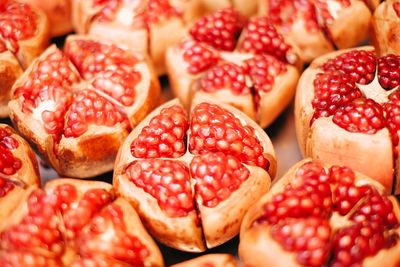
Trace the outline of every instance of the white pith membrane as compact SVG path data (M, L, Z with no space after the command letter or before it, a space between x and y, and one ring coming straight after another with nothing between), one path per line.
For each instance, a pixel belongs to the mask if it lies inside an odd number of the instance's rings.
M20 132L36 145L39 151L52 165L58 172L66 176L83 178L97 175L112 169L113 161L118 149L118 145L128 133L158 102L159 86L155 78L152 68L141 54L130 52L123 46L118 46L108 42L99 42L84 36L70 36L66 42L66 46L70 47L71 51L65 53L52 46L45 51L27 70L12 88L14 93L23 88L30 93L37 91L40 98L32 104L26 100L24 94L17 97L13 93L13 99L9 105L11 109L11 117ZM92 44L106 50L98 51L99 57L110 50L114 52L112 65L104 66L108 61L100 61L101 69L98 75L95 71L93 77L84 79L73 64L68 54L77 50L85 56L79 63L85 62L89 57ZM94 101L92 106L87 106L83 114L79 110L79 105L75 107L74 112L80 112L76 121L86 126L85 130L73 130L76 124L70 115L76 96L84 94L93 100L93 96L91 92L95 93L95 97L100 97L99 101L111 108L108 112L104 107L99 109L102 112L94 114L91 121L81 120L87 117L86 110L93 112L99 108ZM47 74L54 66L45 65L39 69L41 62L45 62L59 53L65 57L67 62L64 70L57 69L57 73ZM48 81L45 77L59 77L65 71L72 72L61 86L47 86ZM125 94L129 88L132 92L133 103L125 105L111 95L121 98L121 89ZM52 123L57 122L55 130L50 131L45 128L44 116L45 112L50 112L54 118ZM120 59L114 55L119 52L123 53L121 57L124 61L121 66L122 75L114 68ZM32 80L31 73L41 73L41 78L46 85L41 85ZM117 75L117 80L113 82L112 77L102 75L108 71ZM79 42L87 43L89 47L79 48ZM73 135L65 136L65 131L68 127ZM125 68L129 68L129 73L134 76L127 77ZM30 110L25 110L24 105L33 105ZM29 80L34 86L29 87L25 85ZM85 75L92 71L88 69L83 69ZM56 62L53 58L48 64ZM111 91L107 93L99 88ZM73 125L67 125L69 119ZM96 89L94 83L101 87ZM116 124L110 125L113 120ZM75 135L74 131L81 132ZM62 115L57 115L60 111ZM110 82L112 86L110 90Z
M393 149L399 149L399 146L393 147L391 134L386 125L387 116L383 105L387 103L391 94L398 91L399 86L386 90L381 85L378 78L378 60L380 57L376 55L373 47L366 46L352 49L342 50L317 58L303 74L299 81L296 102L295 114L297 135L301 150L304 155L323 162L327 162L340 165L346 165L375 179L385 186L387 192L391 192L398 193L400 189L400 182L398 178L399 159L394 157ZM315 90L314 83L317 74L329 72L323 70L323 65L330 60L349 52L358 50L373 52L376 61L376 66L373 80L366 85L355 83L356 87L361 91L362 95L360 98L372 99L381 106L384 111L383 116L384 122L384 126L374 133L366 133L357 130L349 131L333 121L333 118L336 112L347 104L337 105L337 110L327 117L322 116L317 118L311 123L313 117L316 110L311 103L315 96L314 95Z
M182 107L181 103L176 99L165 104L154 111L134 129L125 141L120 150L115 165L113 182L118 194L130 200L138 211L144 223L155 238L166 245L183 251L200 252L226 242L238 233L241 220L246 210L264 193L268 190L271 181L270 177L274 177L275 159L271 142L261 129L252 121L244 117L245 115L229 106L211 102L212 105L216 105L230 113L241 122L243 126L247 125L254 129L254 134L259 141L264 150L263 154L269 163L269 173L264 169L260 167L246 164L237 158L240 163L240 168L245 168L250 172L246 180L241 181L239 187L230 192L229 196L221 199L216 191L214 200L219 203L209 206L203 201L201 193L196 189L196 179L203 179L192 177L191 163L196 156L189 151L189 141L191 137L190 127L191 123L191 111L188 116L188 129L184 135L186 146L184 154L176 158L162 157L152 158L148 157L138 158L132 155L130 146L152 119L159 115L162 110L174 107ZM163 193L150 192L132 180L129 171L131 167L144 162L153 162L158 160L179 163L184 166L189 180L184 182L190 184L191 192L189 196L193 202L193 209L188 209L182 214L169 214L167 209L176 209L167 203L161 201L158 197L165 197ZM204 103L204 99L195 99L191 108L192 112L197 105ZM145 178L146 171L142 170L140 181L154 178ZM151 180L152 191L159 188L152 183L159 183ZM210 177L208 179L218 181L219 177ZM216 152L210 152L210 157L219 154ZM179 183L175 179L174 186ZM163 173L157 172L157 177ZM227 187L221 184L221 189ZM229 151L222 154L229 155ZM215 190L211 187L206 190Z
M33 186L29 186L18 201L18 206L5 219L0 222L0 235L2 239L0 243L0 266L75 266L115 266L112 264L139 266L152 266L159 267L164 266L160 251L142 224L136 212L126 200L116 197L110 184L97 181L86 181L64 178L60 178L46 183L43 189ZM40 232L34 230L40 228ZM14 240L10 237L14 235Z
M376 266L381 265L395 267L400 258L400 209L398 201L394 196L387 196L383 186L369 177L354 171L354 179L352 186L359 188L359 192L349 190L348 177L346 173L341 173L338 179L344 179L339 182L325 180L317 186L311 182L307 184L307 181L314 181L316 177L305 172L303 176L296 176L301 168L311 163L322 167L326 172L325 176L329 177L331 168L340 166L324 165L310 159L305 159L292 166L284 176L276 182L269 192L250 208L245 217L241 226L239 250L239 256L245 264L257 267L271 261L273 267L306 266L355 266L350 264L360 264L356 266ZM379 217L383 214L371 202L371 196L379 196L392 206L392 213L391 222L396 221L393 225L386 225L388 218ZM310 197L311 193L320 194L324 191L320 185L328 185L331 191L329 195L331 202L329 210L325 207L325 202L319 203L313 202ZM326 227L330 229L329 238L322 243L322 238L325 234L323 229L316 229L314 234L310 235L311 229L300 227L301 223L308 224L313 218L322 221L325 225L319 224L312 227ZM353 236L355 227L361 227L360 238L367 238L374 231L382 233L386 243L383 244L373 236L365 242ZM272 211L266 205L276 202L276 210ZM372 188L364 194L360 194L362 187ZM279 221L269 221L268 212ZM272 233L278 229L282 232L274 232L288 235L283 237ZM335 254L346 249L352 254ZM280 197L288 191L292 192L286 198ZM340 215L340 209L348 209L347 213ZM308 257L310 265L300 262ZM312 192L307 189L311 185L315 186ZM305 200L311 201L312 211ZM294 191L309 192L303 195ZM350 260L346 263L334 260ZM325 259L324 263L319 263L319 259ZM372 251L365 250L368 245ZM310 260L313 256L318 262ZM329 254L323 254L322 250L327 251ZM339 233L340 240L335 239ZM295 206L295 200L300 201ZM315 239L320 238L319 244ZM362 253L358 249L365 249ZM375 249L381 245L380 250ZM342 234L347 230L347 235ZM323 194L324 198L329 196ZM303 180L303 184L298 182ZM343 194L345 189L347 194ZM359 197L354 199L350 197ZM353 229L352 233L349 229Z

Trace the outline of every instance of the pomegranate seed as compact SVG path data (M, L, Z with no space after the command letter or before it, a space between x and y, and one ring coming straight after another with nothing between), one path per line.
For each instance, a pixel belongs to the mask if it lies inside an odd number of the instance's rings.
M339 229L333 240L333 259L330 266L361 266L362 261L367 257L376 255L381 249L393 247L398 241L399 237L397 233L388 234L382 232L381 225L368 222L360 223L345 228Z
M275 27L267 17L257 17L249 20L249 21L245 28L243 35L243 41L239 45L238 49L241 51L248 52L256 54L267 54L275 57L284 62L287 62L287 54L291 46L285 43L283 36L279 33Z
M94 0L93 2L93 6L97 8L100 8L100 11L96 14L95 19L102 22L106 22L114 20L116 14L118 9L120 8L123 2L123 0Z
M222 152L225 154L234 156L244 163L261 167L265 169L269 168L269 162L263 155L263 148L260 142L257 138L254 130L251 126L243 125L241 121L230 112L216 105L207 103L202 103L194 107L191 116L191 124L190 128L191 134L189 142L189 149L192 154L204 154L210 152Z
M19 48L18 41L28 39L34 36L37 28L37 16L32 10L29 5L23 3L19 3L12 1L6 1L3 7L0 11L0 35L5 42L8 43L8 47L13 53L17 53Z
M243 166L239 160L235 157L230 155L226 155L220 152L215 153L209 153L194 157L190 165L190 172L192 177L196 180L195 189L196 193L201 197L203 205L207 207L214 207L229 197L232 193L238 189L243 181L247 180L250 174L247 168Z
M149 125L143 128L141 132L131 145L131 152L133 156L140 158L155 158L159 157L176 158L181 156L186 152L185 137L188 126L188 119L186 111L180 106L175 105L164 109L158 115L151 119Z
M169 2L169 0L149 0L141 2L143 3L139 11L135 16L137 19L142 20L146 27L149 28L151 24L155 24L160 22L161 20L181 15Z
M78 93L73 101L68 114L66 116L66 122L64 132L65 137L78 137L86 132L91 124L111 127L119 123L126 129L129 129L129 122L126 116L122 113L109 101L95 92L90 90L83 90Z
M12 175L16 173L22 166L22 161L13 155L12 151L18 147L18 142L11 136L11 132L4 128L0 128L0 173L7 175ZM5 196L8 192L12 190L14 186L10 183L3 179L2 179L0 190L0 197Z
M228 8L216 12L210 15L204 17L199 20L194 24L190 30L190 34L196 41L203 42L217 49L232 51L235 47L237 37L242 28L241 18L238 12L230 8Z
M81 258L73 263L71 266L72 267L122 267L126 266L122 263L112 259L106 258L102 258L97 256L93 258ZM142 265L137 265L140 266Z
M141 241L140 239L126 232L126 226L123 220L123 212L120 207L115 204L110 204L94 217L88 226L88 230L83 232L77 241L80 254L88 258L100 258L104 257L109 259L123 262L130 266L144 266L144 259L148 257L151 254ZM103 244L100 247L99 244Z
M382 106L377 103L372 99L358 98L349 103L336 111L333 118L334 123L350 132L359 132L369 134L374 134L385 126L385 123Z
M202 72L217 64L219 59L219 55L217 51L203 43L185 42L182 46L183 51L184 49L183 57L185 61L189 63L188 69L189 74L197 74Z
M149 160L138 161L129 166L126 172L129 178L135 185L156 198L160 207L171 217L182 217L194 210L194 206L188 168L181 163L176 161L155 159L147 159Z
M2 178L0 178L0 199L5 196L11 191L13 190L15 186L14 185L12 182L6 179Z
M281 244L284 249L288 251L293 251L297 253L297 257L296 258L299 263L305 266L322 266L328 261L330 246L329 244L331 232L329 222L325 219L315 217L311 217L298 220L294 219L287 219L277 224L272 227L272 237Z
M246 75L243 68L233 63L223 63L212 68L205 74L200 81L200 89L207 92L214 92L218 90L225 89L230 89L233 93L238 94L250 94L250 88L246 84Z
M0 257L0 266L7 267L33 267L31 266L38 267L61 267L62 265L61 260L56 259L35 253L27 251L8 251Z
M245 61L245 65L244 67L246 71L250 76L254 85L254 89L258 92L262 91L266 92L271 91L274 85L275 79L274 78L287 71L287 69L284 63L271 56L265 55L257 55L252 58Z
M314 83L314 98L312 101L312 105L315 111L312 119L310 123L313 123L317 118L322 117L328 117L334 114L338 108L350 102L354 99L362 97L361 91L357 88L355 84L351 79L350 75L345 74L338 71L327 71L329 72L321 73L317 74Z
M331 24L334 22L334 18L330 10L327 2L322 0L318 0L316 1L315 2L315 6L317 10L318 13L323 20L325 25ZM342 8L339 6L346 7L350 6L350 0L331 0L330 5L338 4L334 8L337 9Z
M336 70L341 72L341 73L349 75L352 81L356 83L363 84L369 84L374 79L376 66L376 59L375 55L373 51L357 50L352 50L354 51L347 52L327 61L322 67L326 71L331 71Z
M390 55L386 55L378 59L378 79L380 84L384 89L389 90L390 90L396 87L400 84L400 56L399 56L391 54Z
M391 134L392 143L393 149L393 153L395 160L398 156L398 149L396 149L398 144L399 144L399 136L398 132L400 129L400 91L395 91L397 92L393 92L389 97L389 101L384 104L384 108L386 120L386 126Z

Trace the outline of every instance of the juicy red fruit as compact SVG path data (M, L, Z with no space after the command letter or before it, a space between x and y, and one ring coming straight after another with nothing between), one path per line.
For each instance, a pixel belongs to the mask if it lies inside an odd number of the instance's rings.
M189 145L189 151L194 154L202 154L210 152L220 152L237 157L242 162L251 165L253 165L268 169L269 163L263 154L264 150L252 127L248 125L243 125L241 121L232 113L216 105L207 103L201 103L194 108L191 115L191 119Z
M17 158L13 155L12 151L18 147L18 141L11 137L11 132L6 129L0 127L0 173L7 175L12 175L16 173L22 166L21 160ZM13 188L9 183L4 183L0 190L0 195L4 195Z
M378 59L378 79L380 84L384 89L389 90L396 88L400 83L400 56L399 56L391 54L390 55L386 55Z
M219 57L218 52L213 49L214 48L209 47L205 44L201 43L195 43L187 42L182 45L184 50L183 57L185 61L189 63L188 70L189 74L197 74L202 72L208 69L214 65L218 63Z
M159 205L169 216L176 217L182 217L194 210L194 206L188 169L184 164L177 161L154 159L149 159L147 160L138 161L129 166L126 172L130 180L137 186L157 199Z
M217 49L232 51L235 47L237 37L242 28L241 18L238 12L232 9L228 8L229 9L224 9L202 18L196 22L190 30L190 34L196 41L203 42Z

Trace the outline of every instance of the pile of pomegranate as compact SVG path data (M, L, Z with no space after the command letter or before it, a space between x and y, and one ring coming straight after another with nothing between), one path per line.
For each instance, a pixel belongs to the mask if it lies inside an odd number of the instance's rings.
M116 159L113 182L118 195L130 201L153 236L166 245L183 251L200 252L219 245L231 239L238 233L242 218L247 210L262 195L268 191L272 179L275 175L276 161L273 147L266 133L254 122L238 110L228 105L196 98L188 113L177 99L170 101L156 109L132 131L123 144Z
M89 0L85 1L77 0L72 0L72 21L75 31L82 34L87 33L98 39L102 39L111 40L117 43L125 44L129 49L149 55L154 63L157 74L165 74L165 69L164 59L166 48L178 42L185 32L185 28L194 18L198 17L201 11L199 0L139 0L135 1L113 0Z
M8 111L7 105L10 98L10 92L13 85L16 80L36 57L41 54L43 50L47 47L49 40L49 27L47 19L43 12L29 5L10 0L4 0L0 2L0 94L0 118L8 117Z
M244 263L254 267L263 266L285 267L296 266L399 266L400 260L400 209L399 204L393 196L386 196L384 187L370 178L358 173L347 167L334 165L324 165L308 160L303 160L294 166L248 211L242 223L240 235L239 255Z
M112 170L115 158L120 145L133 127L146 116L149 111L159 104L160 86L152 66L143 55L135 53L114 44L96 41L87 36L68 36L64 46L64 51L59 50L56 46L51 46L37 59L33 63L15 83L12 90L12 99L9 104L11 119L20 133L34 144L37 149L59 174L63 176L83 178L90 177Z
M361 47L353 49L335 52L316 59L304 73L300 79L297 90L295 111L296 127L300 147L305 155L323 162L328 162L333 164L346 165L375 179L385 186L388 192L399 192L400 184L394 177L398 175L399 166L398 161L400 120L399 122L400 93L398 87L400 80L399 72L400 68L400 56L390 54L379 58L372 47Z
M297 0L259 0L259 15L268 17L273 24L281 31L284 36L292 41L299 47L303 61L309 62L315 58L336 49L342 49L352 47L359 44L368 37L371 16L371 12L369 8L374 9L380 0L331 0L327 1Z
M295 66L301 66L297 48L284 37L270 22L267 17L255 17L247 21L235 9L228 8L216 12L200 19L189 29L189 36L180 43L168 49L166 57L167 70L173 93L188 107L194 95L200 95L209 99L219 99L240 109L264 128L270 124L290 102L294 93L299 74L298 70Z

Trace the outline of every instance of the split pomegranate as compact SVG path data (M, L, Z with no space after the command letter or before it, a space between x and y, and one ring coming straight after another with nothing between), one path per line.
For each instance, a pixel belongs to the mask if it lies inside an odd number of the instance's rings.
M381 57L376 56L374 49L370 47L361 47L353 49L338 51L316 59L303 74L299 81L295 107L295 115L297 135L300 147L304 155L321 161L341 165L346 165L375 179L386 187L387 192L400 192L400 184L397 178L399 167L398 161L399 137L400 122L398 118L400 103L400 92L398 92L398 86L400 82L400 57L392 54Z
M1 66L0 75L0 118L7 117L9 112L7 105L10 99L11 93L11 89L14 83L27 67L46 47L49 41L49 27L47 19L44 13L37 9L27 4L20 3L16 1L7 0L0 3L0 62Z
M152 109L158 105L160 90L159 82L151 66L141 54L131 52L122 47L110 43L94 41L88 37L78 36L71 36L67 38L63 52L53 46L47 49L27 70L24 74L15 84L13 88L13 98L9 105L11 110L11 118L20 132L36 146L39 151L51 164L58 173L66 176L84 178L91 177L111 170L119 147L123 140L128 134L131 128L144 118Z
M235 9L226 8L198 20L189 30L189 36L180 43L168 49L166 57L167 70L174 94L182 101L185 106L189 106L195 93L211 99L217 98L238 108L244 112L264 128L272 122L288 104L292 99L299 74L298 70L292 65L301 66L296 47L289 43L270 22L266 17L252 18L247 22Z
M170 266L173 267L234 267L239 266L237 262L233 256L228 254L210 254L202 256L201 256L194 259L190 260L177 264Z
M184 251L199 252L219 245L229 240L237 234L244 213L258 198L268 190L276 169L276 161L272 144L263 130L249 118L231 106L213 101L209 102L202 98L195 97L189 114L177 99L171 100L154 111L135 128L127 138L119 151L115 165L113 182L118 194L133 203L139 214L153 236L166 245Z
M114 197L111 185L102 182L92 181L88 182L71 179L56 179L46 184L45 189L39 189L35 187L29 187L22 198L18 200L18 207L5 218L0 224L0 266L77 266L139 266L164 266L160 251L143 226L136 212L126 200Z
M377 5L376 1L348 0L317 1L303 0L259 0L259 15L269 17L271 21L287 38L292 40L299 48L301 56L304 62L309 62L315 58L335 49L342 49L352 47L358 45L368 37L371 16L371 12L368 7L373 8Z
M391 0L387 1L383 1L374 12L372 20L372 40L376 48L379 55L395 54L399 54L400 50L400 46L398 40L400 37L400 28L399 24L400 20L400 1L396 0Z
M32 0L19 0L25 2L42 10L47 16L51 25L50 30L52 36L58 36L66 34L72 31L71 14L71 0L54 0L50 1Z
M334 165L322 165L310 159L306 159L293 166L256 204L251 207L244 217L240 234L239 255L245 264L256 267L265 266L266 261L271 266L374 266L382 265L395 267L400 258L400 206L395 197L384 195L385 188L374 180L347 167Z
M86 1L72 0L72 20L75 31L82 34L88 33L98 39L109 40L118 43L125 44L129 49L150 55L155 66L156 72L160 75L165 73L165 65L164 60L166 48L180 41L185 31L186 25L190 23L198 14L201 10L199 0L145 0L133 1L111 0L92 0Z
M18 206L18 202L22 197L28 186L38 186L40 182L38 166L33 152L26 141L16 134L16 132L10 127L4 124L0 124L0 222L4 221L7 216Z

